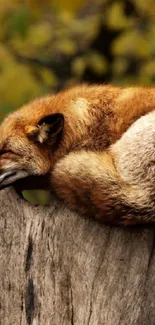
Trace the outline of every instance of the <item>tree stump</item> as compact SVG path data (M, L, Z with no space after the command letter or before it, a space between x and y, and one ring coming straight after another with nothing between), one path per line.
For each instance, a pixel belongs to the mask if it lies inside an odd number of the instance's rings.
M61 203L53 200L50 207L33 206L20 198L13 189L0 191L0 325L131 325L155 325L155 263L154 244L155 232L153 227L147 228L123 228L101 225L94 221L85 219L71 212Z

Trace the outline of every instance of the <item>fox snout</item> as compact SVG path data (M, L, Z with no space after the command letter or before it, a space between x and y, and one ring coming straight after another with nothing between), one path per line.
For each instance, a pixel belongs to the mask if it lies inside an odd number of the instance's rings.
M27 172L24 170L20 170L12 168L13 169L10 168L6 169L0 169L0 189L3 189L14 184L17 180L22 179L28 176L28 172Z

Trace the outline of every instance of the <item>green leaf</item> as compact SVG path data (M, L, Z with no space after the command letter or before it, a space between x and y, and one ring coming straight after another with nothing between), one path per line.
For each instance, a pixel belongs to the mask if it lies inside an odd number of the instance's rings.
M19 6L18 10L17 10L11 15L9 19L8 24L9 31L10 31L15 34L19 34L21 37L25 37L26 35L27 30L29 26L31 19L31 14L29 10L27 8L23 6Z
M49 194L47 191L41 190L31 190L31 191L26 190L22 192L24 198L29 202L33 204L36 204L45 205L49 204L49 199L50 201Z

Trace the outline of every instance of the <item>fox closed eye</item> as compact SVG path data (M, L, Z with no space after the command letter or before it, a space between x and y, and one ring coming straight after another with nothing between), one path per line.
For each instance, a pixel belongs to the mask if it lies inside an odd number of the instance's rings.
M0 151L0 156L4 155L6 152L7 151L1 150Z
M12 151L8 150L9 151L5 150L0 150L0 156L5 155L7 153L12 153Z
M0 156L5 156L3 155L9 154L20 155L20 154L13 151L9 149L10 150L2 150L4 149L0 150Z

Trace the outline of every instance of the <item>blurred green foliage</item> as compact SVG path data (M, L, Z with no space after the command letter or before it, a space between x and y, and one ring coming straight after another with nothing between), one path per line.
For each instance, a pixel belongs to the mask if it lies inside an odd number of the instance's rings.
M103 82L109 82L117 84L140 84L149 85L155 83L155 0L78 0L74 1L68 0L0 0L0 107L0 120L10 111L20 106L26 102L34 98L48 93L57 91L70 85L84 81L100 83Z
M9 111L19 106L35 97L60 89L81 81L100 82L111 82L119 84L152 84L155 80L155 4L154 0L88 0L78 0L74 1L66 0L31 0L27 1L15 0L0 0L0 96L1 100L0 107L1 118Z

